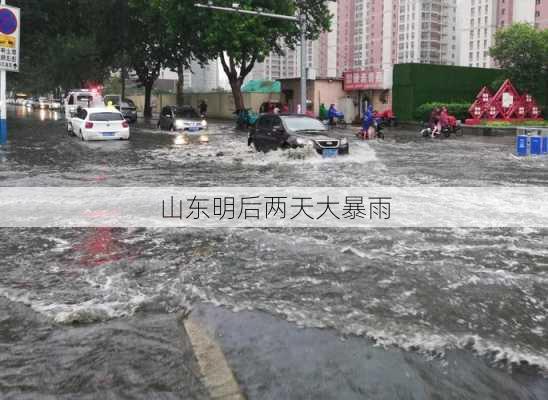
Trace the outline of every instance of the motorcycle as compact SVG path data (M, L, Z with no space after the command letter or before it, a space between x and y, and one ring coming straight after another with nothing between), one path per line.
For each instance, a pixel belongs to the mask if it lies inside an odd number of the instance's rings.
M462 136L463 134L462 128L455 117L451 116L448 119L448 124L443 126L440 132L434 136L432 135L433 130L429 122L424 122L421 129L420 133L422 137L430 137L439 138L441 137L448 138L452 135L458 136Z

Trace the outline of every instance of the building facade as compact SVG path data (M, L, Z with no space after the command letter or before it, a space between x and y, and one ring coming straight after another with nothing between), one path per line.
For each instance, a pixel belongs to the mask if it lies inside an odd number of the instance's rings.
M455 0L425 0L421 1L411 0L400 0L397 5L398 33L397 63L423 63L449 65L457 65L459 56L457 33L457 4Z
M489 48L493 45L496 31L518 22L524 22L541 27L547 21L542 19L542 15L546 16L548 0L461 0L460 4L462 20L461 24L461 40L460 65L467 66L488 68L497 66L489 54Z
M548 29L548 0L535 0L535 26L539 29Z
M352 70L367 71L369 81L369 74L373 74L374 79L370 82L374 88L390 88L391 84L388 71L397 63L426 63L456 65L458 61L457 0L339 0L339 25L338 68L339 74Z

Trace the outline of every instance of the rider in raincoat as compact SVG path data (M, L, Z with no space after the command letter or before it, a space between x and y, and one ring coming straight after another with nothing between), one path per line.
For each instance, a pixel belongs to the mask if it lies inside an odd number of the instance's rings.
M370 104L367 109L362 121L362 137L365 139L372 138L374 134L374 117L373 106Z

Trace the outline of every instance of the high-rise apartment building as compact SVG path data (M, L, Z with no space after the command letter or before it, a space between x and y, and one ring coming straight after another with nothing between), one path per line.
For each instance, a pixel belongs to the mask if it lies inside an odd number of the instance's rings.
M400 0L398 7L398 34L397 63L422 63L454 65L458 63L459 52L457 48L458 41L457 36L457 5L455 0Z
M496 67L495 62L489 55L489 49L494 43L494 37L497 30L518 22L524 22L540 26L547 21L542 21L541 12L546 13L547 6L548 0L461 0L459 5L461 16L461 43L460 64L464 66L481 67Z
M430 63L455 65L458 61L459 52L458 48L457 13L456 0L339 0L339 13L338 30L339 34L338 65L339 74L352 70L360 75L353 74L351 79L356 87L379 89L390 89L392 82L391 78L393 65L399 63Z

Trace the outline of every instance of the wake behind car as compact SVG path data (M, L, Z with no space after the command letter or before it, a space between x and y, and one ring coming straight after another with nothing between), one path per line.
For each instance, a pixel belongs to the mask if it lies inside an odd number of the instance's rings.
M278 149L299 148L303 148L309 146L315 149L317 153L325 157L333 157L339 155L345 155L349 153L349 147L347 139L343 137L335 137L327 127L318 120L301 114L263 114L259 118L255 127L249 134L248 145L253 144L257 150L265 152Z
M129 124L118 110L110 108L78 108L74 116L68 119L67 129L70 134L80 137L83 141L94 140L114 140L119 139L124 140L128 140L130 136Z
M197 132L208 128L207 121L199 116L195 109L190 106L184 106L180 107L174 106L168 106L163 108L158 122L158 126L161 130L165 130L173 132L180 131Z

